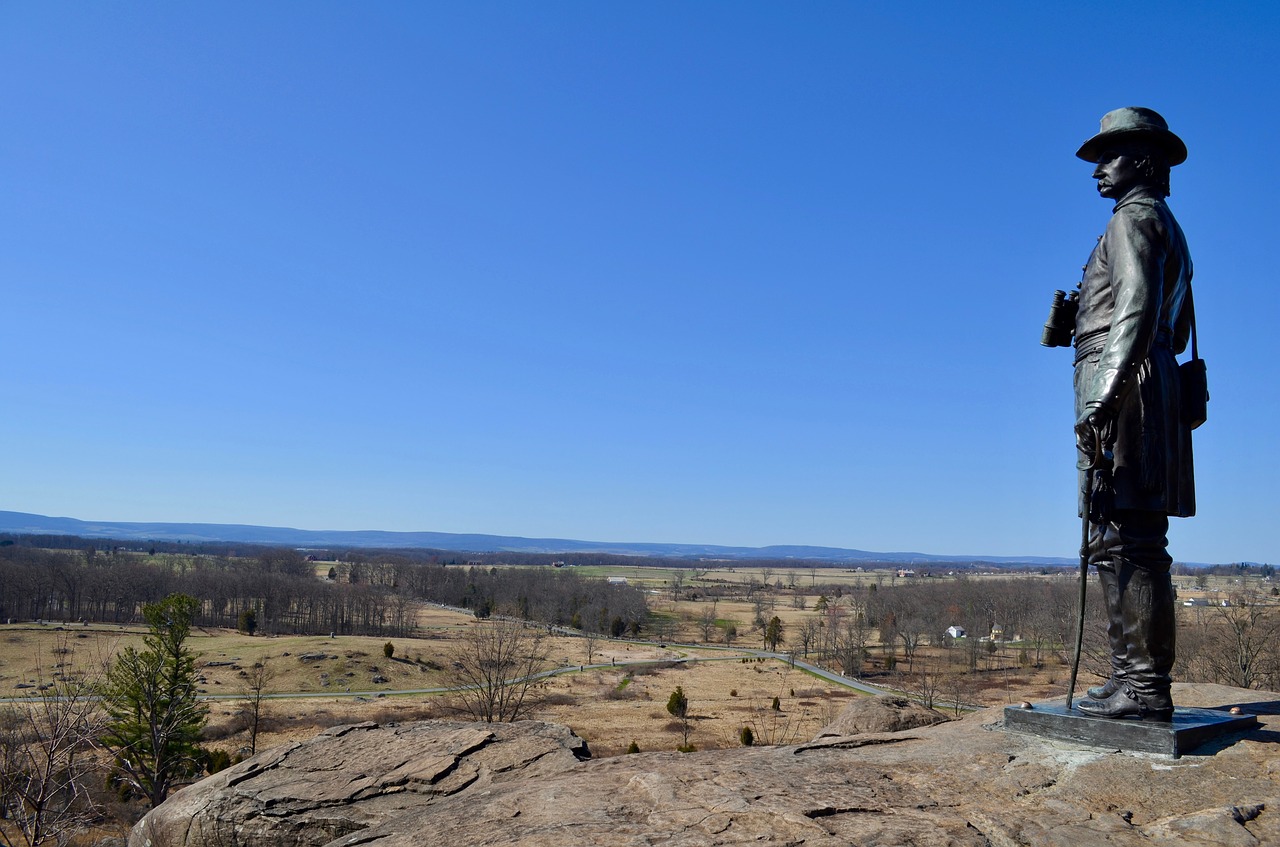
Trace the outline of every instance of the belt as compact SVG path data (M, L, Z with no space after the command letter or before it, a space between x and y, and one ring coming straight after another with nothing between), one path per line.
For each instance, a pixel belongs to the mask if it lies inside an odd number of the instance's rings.
M1109 330L1104 329L1075 340L1075 347L1076 351L1074 361L1077 364L1091 354L1102 350L1106 345L1109 335ZM1172 351L1173 347L1173 330L1163 327L1158 329L1152 343L1152 349L1165 348Z
M1075 338L1075 363L1077 364L1087 356L1104 348L1108 338L1108 330L1104 329L1085 336Z

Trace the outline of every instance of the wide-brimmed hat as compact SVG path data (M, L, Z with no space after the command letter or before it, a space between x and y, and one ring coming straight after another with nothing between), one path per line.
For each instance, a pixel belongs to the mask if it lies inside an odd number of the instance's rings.
M1077 157L1089 162L1097 163L1102 153L1118 142L1140 141L1154 144L1164 152L1168 165L1173 166L1183 163L1187 157L1187 146L1177 135L1170 131L1164 118L1153 110L1141 107L1125 107L1108 112L1102 117L1099 132L1083 144L1076 153Z

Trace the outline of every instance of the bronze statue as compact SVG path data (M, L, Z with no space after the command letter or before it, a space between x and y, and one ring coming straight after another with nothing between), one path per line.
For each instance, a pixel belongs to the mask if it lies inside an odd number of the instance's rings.
M1099 468L1081 476L1081 516L1085 520L1083 560L1097 569L1106 603L1112 674L1105 684L1091 689L1078 708L1087 715L1168 722L1173 714L1170 673L1175 657L1175 607L1167 546L1168 516L1189 517L1195 512L1191 440L1192 422L1183 419L1178 354L1186 348L1194 321L1190 287L1192 265L1184 235L1166 203L1170 168L1186 161L1186 146L1152 109L1128 107L1106 113L1098 133L1083 144L1075 155L1093 164L1098 193L1115 202L1113 215L1084 268L1074 323L1076 436L1080 468Z

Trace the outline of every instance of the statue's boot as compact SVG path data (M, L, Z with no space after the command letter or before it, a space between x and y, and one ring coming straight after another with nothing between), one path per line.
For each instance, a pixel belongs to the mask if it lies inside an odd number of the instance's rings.
M1083 700L1078 705L1080 711L1091 716L1109 718L1124 718L1135 717L1142 721L1161 722L1167 723L1172 721L1173 709L1171 702L1167 708L1153 708L1148 706L1128 686L1117 690L1105 700Z
M1117 560L1113 572L1116 578L1115 586L1119 600L1118 611L1122 642L1121 667L1115 676L1116 690L1106 699L1080 702L1081 711L1094 716L1116 718L1136 716L1143 720L1168 721L1172 719L1173 705L1170 693L1170 677L1175 655L1175 614L1172 584L1166 569L1146 570L1124 560Z
M1107 634L1110 651L1111 676L1103 685L1091 687L1085 692L1089 698L1096 700L1105 700L1113 695L1122 687L1125 662L1125 644L1118 575L1113 563L1109 561L1094 561L1098 572L1108 621Z
M1088 698L1096 700L1104 700L1112 696L1119 689L1119 685L1113 675L1104 684L1088 688L1086 692Z

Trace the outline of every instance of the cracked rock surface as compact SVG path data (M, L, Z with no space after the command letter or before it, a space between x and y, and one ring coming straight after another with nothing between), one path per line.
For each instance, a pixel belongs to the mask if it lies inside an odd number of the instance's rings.
M303 744L267 753L179 793L135 827L131 847L188 847L260 844L395 847L453 844L631 847L635 845L887 845L1005 847L1020 845L1280 845L1280 694L1204 685L1174 687L1179 705L1215 707L1239 703L1258 714L1263 726L1243 736L1231 736L1181 759L1085 749L1001 731L1001 709L978 712L956 721L886 731L882 728L918 723L919 713L895 716L893 704L866 700L807 745L646 754L579 762L572 732L549 724L486 725L429 723L397 728L347 727ZM509 740L523 752L504 758L501 731L518 732L522 726L538 729ZM308 769L280 766L312 744ZM279 820L269 836L245 836L273 814ZM483 755L513 763L504 769L481 763ZM350 798L322 807L318 798ZM204 831L219 832L222 840L201 839ZM849 734L831 734L834 727L857 728Z
M565 726L532 721L504 724L433 721L399 725L356 724L332 728L305 742L288 744L262 753L178 792L143 818L130 833L129 847L316 847L340 836L359 831L409 809L422 808L456 793L487 788L508 779L545 776L570 768L589 755L585 742Z

